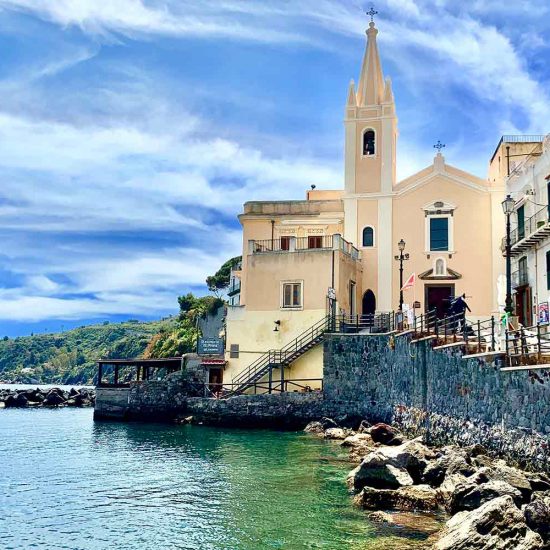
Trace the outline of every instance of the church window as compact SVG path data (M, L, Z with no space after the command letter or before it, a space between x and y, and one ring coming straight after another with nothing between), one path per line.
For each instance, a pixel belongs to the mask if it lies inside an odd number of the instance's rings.
M374 156L376 151L375 146L375 130L369 129L364 132L363 137L363 156Z
M449 219L446 217L432 217L430 220L430 251L447 251L449 248Z
M362 240L362 246L365 247L373 247L374 245L374 231L373 227L369 226L368 226L363 229Z

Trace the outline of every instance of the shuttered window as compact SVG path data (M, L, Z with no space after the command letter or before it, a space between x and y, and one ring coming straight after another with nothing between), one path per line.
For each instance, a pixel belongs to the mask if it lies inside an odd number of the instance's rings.
M448 251L449 247L449 222L448 218L430 218L430 251Z
M282 308L302 308L302 283L298 282L296 283L283 283L282 294Z

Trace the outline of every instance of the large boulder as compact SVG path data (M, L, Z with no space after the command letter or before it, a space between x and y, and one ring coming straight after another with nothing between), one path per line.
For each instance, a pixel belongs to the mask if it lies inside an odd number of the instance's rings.
M349 486L357 491L366 486L385 489L392 489L413 484L421 479L423 470L428 460L434 456L431 450L424 445L418 440L412 440L398 446L378 448L368 454L357 468L352 471L348 477Z
M434 511L438 509L435 490L427 485L406 486L395 490L389 489L378 489L370 487L366 487L355 497L354 502L363 508L373 510L428 511Z
M51 390L47 395L42 405L51 407L55 406L59 406L65 403L66 400L63 395L53 390Z
M423 482L429 484L434 487L438 487L442 484L445 477L455 474L460 474L467 477L471 475L475 472L475 468L472 464L469 454L464 450L450 446L442 449L434 461L428 463L423 473Z
M305 427L304 432L313 434L318 435L322 437L324 437L324 432L325 430L321 422L317 421L312 421Z
M523 515L510 496L503 496L490 501L473 511L467 512L461 512L452 517L441 532L437 541L434 546L434 550L537 550L543 548L543 542L541 537L526 525Z
M451 497L448 509L451 514L455 514L461 511L470 511L478 508L485 503L496 498L504 496L510 496L516 505L521 505L522 500L522 496L520 491L504 481L499 481L491 480L487 482L479 484L469 482L465 484L458 485Z
M9 408L28 407L28 401L23 393L15 393L8 395L5 401L5 407Z
M356 433L348 436L342 441L341 445L344 447L351 447L351 448L368 446L374 449L374 444L370 435L366 433Z
M395 428L384 423L379 423L374 425L370 429L370 434L372 438L375 443L379 443L385 445L399 445L403 442L403 438L400 435Z
M38 389L29 390L25 391L24 394L27 399L30 403L34 403L39 404L43 402L45 398L42 392L37 388Z
M550 495L542 493L534 493L532 501L523 508L525 519L528 526L534 531L541 535L542 539L547 543L550 543Z
M388 462L386 457L377 451L368 454L360 465L350 472L347 479L349 487L355 491L358 491L367 486L369 487L383 489L396 489L403 486L413 485L413 480L405 469L394 465Z
M488 467L480 468L476 474L476 476L490 480L499 481L503 481L515 488L519 490L524 501L527 502L530 500L533 489L530 481L524 472L516 468L510 466L503 460L495 460L492 465Z
M439 502L446 510L450 509L452 497L459 486L463 484L468 484L468 478L459 473L457 473L446 476L442 484L437 489L437 497Z
M325 430L324 435L325 439L341 440L345 440L350 433L347 429L341 428L332 427Z
M525 477L526 476L530 483L533 491L541 492L546 491L550 491L550 478L546 474L539 472L524 472Z

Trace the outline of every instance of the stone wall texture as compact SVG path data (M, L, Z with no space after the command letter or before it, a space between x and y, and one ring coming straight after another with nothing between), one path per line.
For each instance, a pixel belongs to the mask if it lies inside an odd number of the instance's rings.
M480 359L463 359L459 347L433 351L430 341L411 343L410 334L390 338L386 336L331 335L324 340L324 396L333 413L345 411L354 416L363 416L372 421L384 421L398 425L411 435L424 435L429 442L436 444L456 443L462 445L481 444L498 454L527 465L549 469L550 461L549 445L550 423L550 380L546 371L501 372L498 364Z

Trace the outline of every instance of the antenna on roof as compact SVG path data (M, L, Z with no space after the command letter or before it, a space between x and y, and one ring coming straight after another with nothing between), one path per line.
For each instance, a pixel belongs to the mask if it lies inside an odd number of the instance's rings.
M315 184L311 184L311 190L312 190L316 189L316 185Z

